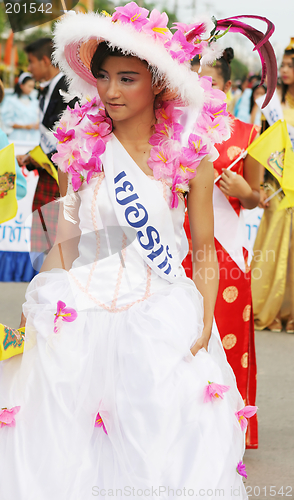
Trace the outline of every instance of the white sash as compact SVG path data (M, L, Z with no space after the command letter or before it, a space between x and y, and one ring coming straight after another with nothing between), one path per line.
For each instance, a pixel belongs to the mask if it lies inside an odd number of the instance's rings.
M101 157L104 169L109 196L119 223L123 230L129 227L136 231L136 237L132 244L148 265L161 277L171 282L182 275L182 270L174 234L174 227L169 207L152 179L147 176L137 165L114 135L107 144L105 153Z
M214 236L228 253L241 270L245 273L245 265L243 253L243 247L247 249L249 253L248 263L250 264L251 254L250 245L247 236L246 228L242 210L240 212L240 216L238 216L228 200L218 187L214 185L213 197L214 219Z
M256 101L257 105L259 106L270 126L274 124L277 120L284 120L282 107L276 91L268 105L262 110L261 107L264 101L265 96L260 96ZM294 149L294 127L288 124L287 123L287 127L292 146Z

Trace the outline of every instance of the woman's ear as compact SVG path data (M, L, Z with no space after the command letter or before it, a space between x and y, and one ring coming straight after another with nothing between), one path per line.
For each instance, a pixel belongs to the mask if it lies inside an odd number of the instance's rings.
M163 82L159 82L159 83L154 84L152 88L154 96L156 96L160 94L164 89L165 88L165 84Z
M232 81L230 80L228 80L225 84L224 88L224 92L227 93L230 89L232 85Z

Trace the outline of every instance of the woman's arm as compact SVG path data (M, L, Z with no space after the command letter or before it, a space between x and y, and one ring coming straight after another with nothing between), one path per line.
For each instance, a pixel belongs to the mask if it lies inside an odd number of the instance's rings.
M71 268L72 263L78 256L78 245L80 237L78 210L80 205L78 195L74 195L75 199L74 205L71 209L71 215L77 222L74 224L64 218L64 205L62 201L59 202L59 211L57 233L54 245L49 252L41 268L40 272L49 271L54 268L62 268L68 270ZM68 175L59 170L58 173L60 193L61 197L63 197L67 194L68 180Z
M63 203L60 201L59 208L58 225L56 239L54 245L49 252L41 268L40 272L49 271L54 268L59 268L69 270L74 260L78 255L78 246L80 235L78 214L79 204L78 197L76 197L76 202L71 215L77 221L76 225L68 221L64 217ZM58 171L59 185L61 197L67 195L68 178L67 174ZM21 319L20 328L25 326L26 322L26 318L22 312Z
M243 176L244 177L229 170L224 170L219 185L220 189L225 195L238 198L240 201L242 206L247 209L254 209L258 204L260 199L260 195L259 191L260 187L260 165L254 158L249 155L247 155L244 161Z
M218 290L218 265L214 242L214 222L212 201L214 181L214 173L213 164L205 158L201 162L197 169L197 173L190 183L190 188L187 203L193 250L193 280L197 288L203 296L204 302L204 328L201 336L194 345L191 350L193 356L203 347L207 350L212 328L215 304Z

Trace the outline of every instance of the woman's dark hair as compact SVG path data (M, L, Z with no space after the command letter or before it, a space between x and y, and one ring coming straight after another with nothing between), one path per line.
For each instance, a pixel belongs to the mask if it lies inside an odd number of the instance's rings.
M282 80L281 85L281 89L282 97L281 102L284 103L285 103L285 100L286 94L288 90L288 85L284 84ZM293 69L294 67L294 49L289 49L291 50L285 50L284 55L285 56L290 56L292 59Z
M221 57L222 58L217 59L214 67L215 67L217 71L222 77L224 79L224 83L225 83L231 79L231 68L230 64L234 57L234 53L233 48L229 47L224 50L224 51Z
M255 103L254 96L254 92L258 87L262 87L265 91L266 94L267 88L265 84L260 85L262 84L261 83L260 81L253 85L250 100L250 114L252 110Z
M16 83L14 90L14 94L17 94L18 98L19 96L20 98L23 93L22 91L19 83ZM21 83L21 85L25 84L26 82L30 80L34 80L34 78L30 76L26 76Z
M99 72L105 60L109 57L124 57L126 56L122 50L116 47L112 48L104 41L100 42L92 58L91 63L91 71L95 79L99 78L98 77Z
M197 54L191 61L191 66L194 67L192 66L196 66L200 65L200 56Z

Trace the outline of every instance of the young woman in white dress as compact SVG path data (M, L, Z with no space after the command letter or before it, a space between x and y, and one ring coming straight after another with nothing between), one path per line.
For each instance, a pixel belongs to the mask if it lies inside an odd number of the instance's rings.
M0 383L0 442L1 498L24 500L86 500L101 496L108 498L173 498L177 496L201 496L205 498L247 498L242 476L246 476L242 462L247 417L256 411L256 407L245 407L237 388L234 375L227 362L213 318L218 282L214 243L212 199L214 142L228 136L223 92L212 90L210 81L191 71L188 61L211 29L203 24L181 25L174 36L167 28L167 16L155 10L151 13L132 2L117 9L112 17L95 14L65 16L56 29L56 60L71 81L70 93L80 92L83 104L65 112L55 133L59 140L58 152L53 159L59 164L62 201L57 239L41 270L28 287L22 320L26 327L24 354L3 362ZM184 193L188 193L188 206L196 267L195 281L186 278L181 264L187 248L184 230Z

